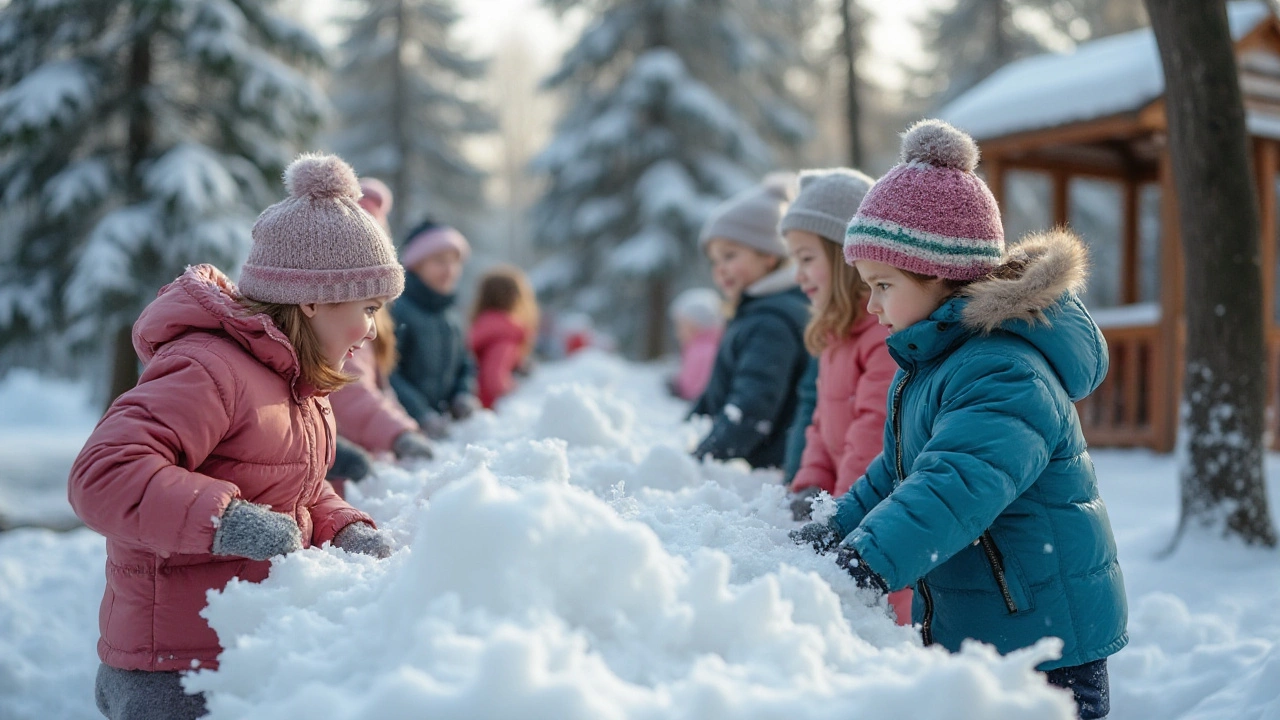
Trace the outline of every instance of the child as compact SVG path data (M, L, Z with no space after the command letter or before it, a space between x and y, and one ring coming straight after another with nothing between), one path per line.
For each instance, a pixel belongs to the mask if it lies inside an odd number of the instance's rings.
M722 203L704 227L698 243L712 263L713 279L734 311L720 343L708 385L693 407L692 413L712 416L713 427L694 452L697 457L743 458L754 467L776 467L783 463L788 424L795 414L796 386L808 362L802 337L809 306L786 263L787 250L778 231L790 178L774 177Z
M978 151L970 137L940 121L922 121L904 136L902 162L872 187L846 232L845 255L872 289L867 307L891 333L888 348L901 368L894 381L883 452L837 504L837 514L826 524L810 524L794 534L797 541L838 549L837 560L863 586L881 590L916 583L914 614L926 642L957 651L965 638L981 639L1005 654L1051 635L1062 639L1062 657L1042 664L1050 683L1072 690L1082 718L1104 718L1110 709L1106 658L1126 645L1126 600L1114 541L1074 404L1101 384L1109 362L1104 339L1077 296L1088 271L1083 243L1064 229L1033 236L1005 252L1000 216L993 196L975 173Z
M796 267L796 279L812 303L813 314L804 334L808 352L819 357L816 407L807 431L800 467L791 483L792 497L791 509L796 520L808 520L812 501L822 490L834 497L842 496L863 473L882 448L887 390L897 368L884 343L888 333L864 307L867 288L854 268L844 261L840 238L873 181L863 173L845 169L806 171L799 176L800 191L779 225ZM911 624L911 590L900 590L890 595L890 603L900 624Z
M526 276L515 266L502 265L491 269L481 278L471 316L471 325L468 335L468 346L476 358L478 368L477 387L480 401L485 408L492 409L496 401L512 391L516 385L514 374L527 363L538 326L538 312L536 297Z
M137 386L113 402L78 456L69 479L69 501L84 523L107 537L106 589L100 613L99 669L95 692L98 708L109 718L138 717L194 718L204 714L204 698L183 693L179 671L218 666L219 638L200 615L208 591L221 589L233 579L255 582L267 577L270 557L329 542L346 550L386 557L392 546L367 516L338 498L323 477L333 457L334 428L326 395L350 380L341 370L353 351L373 338L373 313L403 290L403 274L387 235L355 203L360 194L354 172L336 156L310 155L294 161L285 174L289 197L262 212L252 230L252 245L238 288L212 265L194 266L162 290L134 325L134 344L145 366Z
M672 381L672 389L677 396L690 401L695 400L704 390L708 381L725 322L721 299L715 291L707 288L690 288L679 294L672 302L669 313L674 324L681 354L679 371Z
M365 451L379 453L393 452L399 459L429 459L434 455L430 443L421 433L419 426L399 402L390 384L390 378L398 360L395 336L395 324L388 306L383 306L374 317L377 333L374 339L355 352L345 367L345 371L356 377L356 381L333 393L330 398L339 435L339 451L344 439ZM388 230L387 214L394 200L390 190L377 178L360 178L362 195L358 202L378 223L384 230Z
M473 388L474 369L466 352L461 326L452 309L456 299L455 291L464 265L470 254L469 243L458 230L427 220L411 231L402 250L401 260L408 272L405 294L391 309L396 323L396 341L400 357L390 382L403 406L429 436L438 438L447 437L449 422L468 418L477 406Z

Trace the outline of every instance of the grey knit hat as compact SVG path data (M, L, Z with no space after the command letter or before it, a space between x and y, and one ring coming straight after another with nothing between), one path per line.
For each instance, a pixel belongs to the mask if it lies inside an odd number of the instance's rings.
M359 181L349 165L334 155L306 154L291 162L283 177L289 196L261 212L251 231L252 247L240 274L239 289L244 296L254 301L285 304L337 303L381 297L397 298L404 289L404 272L389 238L374 218L357 204L361 196Z
M785 258L789 254L778 229L778 223L787 202L791 198L795 176L791 173L775 173L769 175L760 183L730 198L719 205L704 225L698 241L699 249L705 253L707 243L714 238L721 238L737 242L768 254Z
M780 222L779 232L784 233L793 229L811 232L829 241L839 244L843 243L846 228L850 220L856 213L864 197L874 182L872 178L860 171L846 168L832 168L802 171L799 176L799 193Z

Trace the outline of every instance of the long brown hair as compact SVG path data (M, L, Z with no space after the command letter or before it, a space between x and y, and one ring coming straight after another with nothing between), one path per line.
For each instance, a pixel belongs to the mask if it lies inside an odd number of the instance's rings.
M321 344L312 327L310 321L303 312L300 305L256 302L242 297L240 303L249 315L263 314L268 316L278 329L286 335L298 358L302 379L322 393L331 393L355 381L356 377L334 368L324 357Z
M535 294L527 277L519 268L511 265L497 265L487 271L480 279L470 318L472 322L483 312L493 310L505 313L511 316L516 323L528 331L525 351L531 349L538 329L539 313Z
M831 342L841 340L847 336L852 326L864 316L868 289L856 268L845 261L840 244L823 240L821 244L824 255L830 267L830 292L826 305L820 312L816 309L806 328L804 337L806 348L813 356L820 355Z

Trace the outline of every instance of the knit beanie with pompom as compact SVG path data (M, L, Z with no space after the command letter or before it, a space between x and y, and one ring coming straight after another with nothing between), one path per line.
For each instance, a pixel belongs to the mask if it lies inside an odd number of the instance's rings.
M789 254L777 226L793 193L795 180L795 174L780 172L767 175L762 182L727 199L713 210L710 218L704 225L698 241L699 249L705 254L708 241L718 238L733 241L768 254L784 258Z
M847 261L872 260L924 275L962 281L982 278L1002 263L1004 252L1004 236L1000 214L994 197L982 179L974 173L980 156L975 142L966 134L941 120L923 120L910 127L903 137L900 162L872 186L846 230L844 252Z
M239 289L245 297L255 301L282 304L337 303L401 295L404 287L404 273L388 236L375 219L357 204L362 192L352 167L334 155L308 154L298 158L285 170L284 183L290 196L263 211L252 228L252 248L240 274Z
M384 229L388 227L388 219L393 203L393 195L387 185L377 178L369 177L361 177L359 183L362 195L358 201L359 205L377 219Z

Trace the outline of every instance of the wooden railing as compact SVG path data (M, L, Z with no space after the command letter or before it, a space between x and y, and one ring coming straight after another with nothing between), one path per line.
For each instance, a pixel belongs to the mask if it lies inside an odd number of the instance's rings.
M1084 432L1091 446L1148 447L1161 450L1164 422L1168 422L1169 399L1156 389L1164 386L1159 376L1162 371L1160 363L1156 363L1160 326L1146 326L1106 328L1104 332L1108 345L1111 367L1101 386L1092 394L1077 404Z

